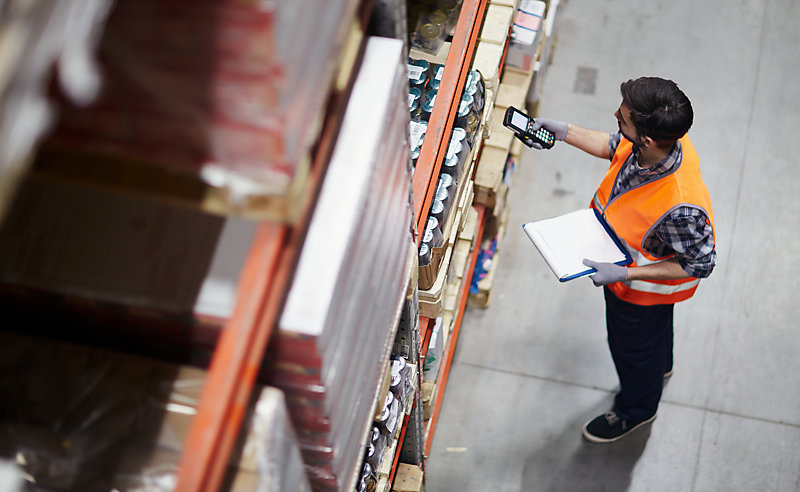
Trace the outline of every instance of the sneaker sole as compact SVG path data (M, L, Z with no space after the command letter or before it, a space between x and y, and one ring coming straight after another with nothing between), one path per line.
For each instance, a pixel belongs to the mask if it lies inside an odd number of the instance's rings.
M603 438L596 436L592 434L587 431L588 422L584 426L582 430L583 437L589 441L595 443L601 443L601 444L614 442L628 435L632 432L641 427L652 422L657 418L657 414L646 420L641 422L635 426L624 433L616 437L612 438Z

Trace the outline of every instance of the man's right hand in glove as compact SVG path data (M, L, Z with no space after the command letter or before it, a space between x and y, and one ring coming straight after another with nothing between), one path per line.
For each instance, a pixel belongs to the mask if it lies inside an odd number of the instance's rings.
M543 127L553 133L556 140L558 141L562 141L566 138L569 126L567 122L560 121L546 118L535 118L531 131L534 132ZM541 150L542 146L536 143L529 145L533 148Z

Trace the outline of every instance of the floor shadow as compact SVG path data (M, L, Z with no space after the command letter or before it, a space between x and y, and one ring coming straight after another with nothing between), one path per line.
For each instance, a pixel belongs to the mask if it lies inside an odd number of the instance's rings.
M610 401L604 401L593 410L587 413L585 419L571 422L561 433L555 435L527 457L523 470L520 490L526 492L570 492L575 491L618 492L627 490L630 485L633 469L643 453L650 435L650 426L645 426L619 441L608 444L596 444L586 441L581 434L581 430L586 421L610 408Z

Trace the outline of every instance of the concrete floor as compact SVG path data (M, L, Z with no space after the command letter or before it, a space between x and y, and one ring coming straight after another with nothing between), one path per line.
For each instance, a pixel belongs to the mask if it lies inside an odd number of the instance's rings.
M606 343L602 291L585 278L560 285L521 230L522 223L586 207L608 164L561 143L551 151L527 151L515 174L510 201L511 223L501 250L492 304L486 311L468 307L426 473L426 491L800 491L800 334L795 323L800 319L800 296L796 262L800 241L800 168L793 151L800 137L800 3L795 0L653 0L649 2L570 0L563 5L557 24L558 44L543 87L540 114L596 129L615 130L620 81L647 74L674 79L692 100L696 119L690 134L700 156L704 178L712 196L717 227L718 263L713 275L702 283L694 298L675 307L675 373L666 388L655 424L611 445L590 444L580 437L583 423L610 408L618 383ZM575 83L580 75L597 71L595 88Z

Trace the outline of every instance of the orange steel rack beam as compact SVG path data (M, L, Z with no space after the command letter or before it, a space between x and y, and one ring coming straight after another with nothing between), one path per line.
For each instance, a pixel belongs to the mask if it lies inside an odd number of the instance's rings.
M233 443L238 433L265 347L278 311L280 284L284 285L289 274L283 244L289 232L287 227L279 224L266 223L260 226L255 237L238 286L239 294L234 314L225 325L213 356L196 415L186 442L180 465L177 490L184 491L216 490L223 477Z
M437 178L449 144L450 135L463 88L470 66L485 12L487 0L464 0L448 54L438 93L414 173L413 182L414 209L417 231L423 230L437 184ZM417 243L422 239L418 234Z
M484 205L472 205L478 213L478 227L475 233L475 239L465 273L463 285L461 289L458 313L451 338L444 355L441 379L433 407L427 435L425 436L424 457L429 455L439 413L443 398L456 345L458 338L467 300L470 282L480 248L480 240L483 236L485 209Z

